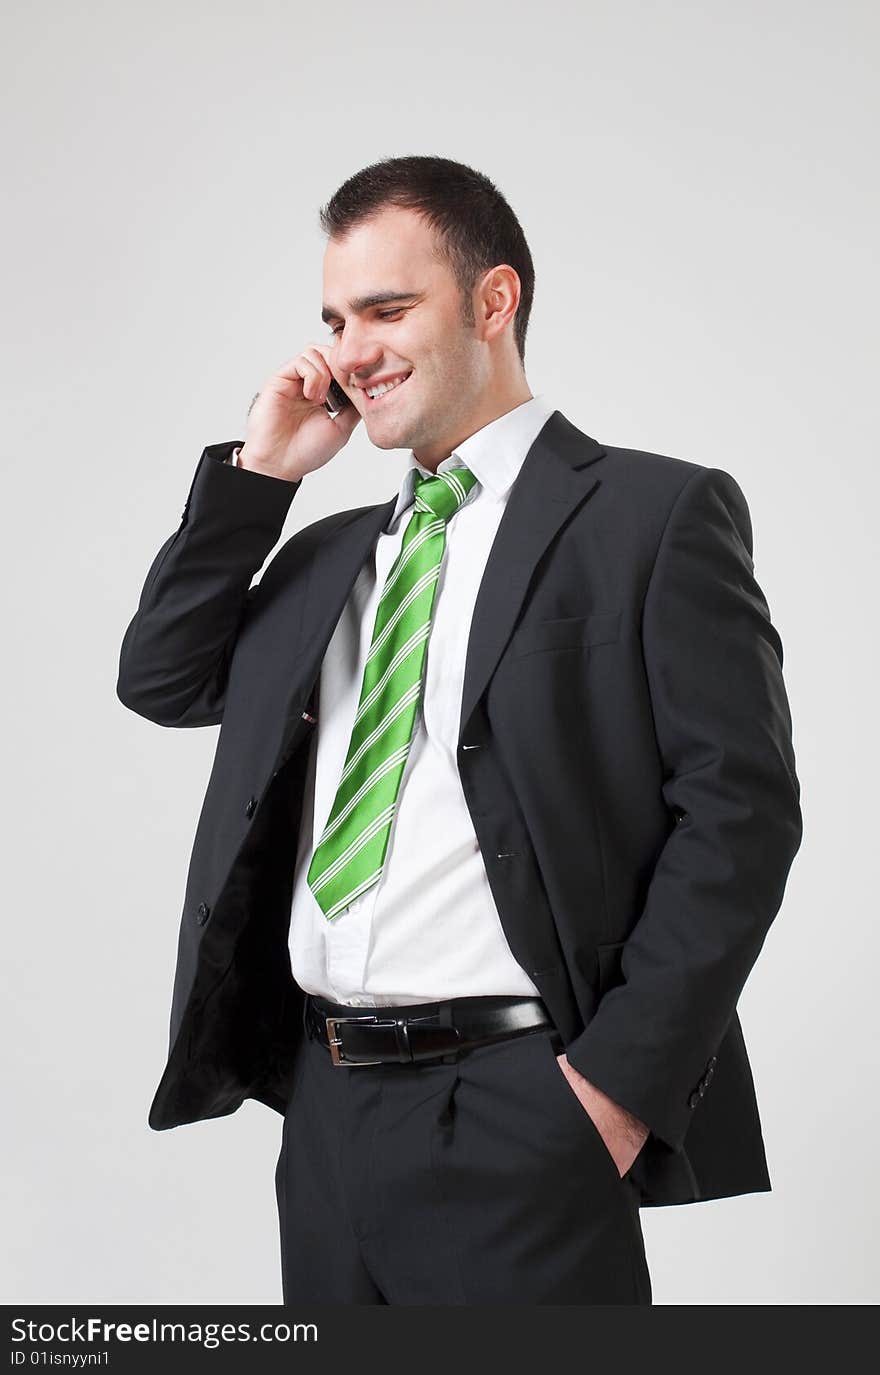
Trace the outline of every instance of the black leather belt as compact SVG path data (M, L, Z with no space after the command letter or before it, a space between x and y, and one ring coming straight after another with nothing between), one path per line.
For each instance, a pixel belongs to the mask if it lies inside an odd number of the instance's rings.
M353 1066L387 1063L409 1063L438 1058L454 1060L462 1051L553 1025L541 998L514 996L473 996L425 1004L382 1006L367 1009L332 1003L307 993L303 1020L308 1034L328 1048L334 1065Z

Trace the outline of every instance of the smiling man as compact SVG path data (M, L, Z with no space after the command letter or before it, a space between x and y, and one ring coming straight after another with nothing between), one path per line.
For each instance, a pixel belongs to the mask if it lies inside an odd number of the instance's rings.
M495 314L489 338L478 337L470 295L462 292L447 258L438 253L429 223L415 209L391 207L348 229L343 237L331 237L325 250L323 319L329 325L335 346L331 361L334 372L366 421L369 439L377 448L410 448L424 468L434 471L459 443L531 398L510 313L518 309L522 288L517 270L508 263L499 264L485 287ZM510 255L518 260L524 276L530 259L524 239ZM382 289L360 294L362 282L381 284ZM370 390L383 384L394 388L374 398ZM333 214L342 215L331 207L325 220L332 235Z
M753 570L750 513L736 480L718 468L598 443L528 387L523 359L535 274L522 228L506 200L484 174L444 158L410 156L379 162L349 177L324 208L323 316L332 338L308 346L269 377L251 406L244 440L207 446L197 464L180 525L158 551L122 645L117 693L129 708L166 727L222 727L196 837L182 913L168 1061L149 1116L157 1130L232 1112L251 1097L284 1114L276 1176L284 1303L376 1304L651 1303L639 1208L768 1190L770 1183L737 1000L780 904L802 827L780 640ZM362 419L374 447L408 452L399 490L372 506L339 510L294 534L255 582L303 481L341 450Z

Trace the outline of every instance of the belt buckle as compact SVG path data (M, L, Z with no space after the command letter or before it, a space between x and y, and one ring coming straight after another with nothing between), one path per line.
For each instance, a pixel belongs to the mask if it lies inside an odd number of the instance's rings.
M340 1051L341 1041L335 1032L339 1025L352 1023L356 1024L367 1023L379 1025L394 1025L393 1021L386 1019L382 1021L374 1014L365 1014L361 1016L337 1017L325 1016L326 1031L332 1064L353 1067L380 1064L384 1061L358 1061L347 1059Z

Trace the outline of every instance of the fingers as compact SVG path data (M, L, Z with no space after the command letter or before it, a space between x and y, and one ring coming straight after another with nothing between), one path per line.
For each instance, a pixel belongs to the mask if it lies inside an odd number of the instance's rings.
M310 345L299 354L282 365L277 375L291 381L301 381L303 398L321 405L325 399L330 382L333 375L319 346Z
M308 399L322 404L326 398L327 392L332 376L331 372L318 346L310 345L300 354L300 359L308 370L308 374L304 379L303 388L304 396Z
M349 395L347 379L334 365L334 349L332 345L315 345L311 347L319 356L326 369L328 386L331 377Z

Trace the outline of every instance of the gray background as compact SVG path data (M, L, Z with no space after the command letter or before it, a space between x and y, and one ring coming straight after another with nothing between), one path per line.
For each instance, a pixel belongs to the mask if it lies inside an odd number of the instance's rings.
M876 607L868 564L877 521L874 435L867 410L877 385L876 166L878 11L869 3L589 3L397 5L173 4L6 5L4 86L3 346L6 658L4 955L3 960L5 1302L281 1302L273 1178L282 1118L253 1102L231 1117L155 1134L145 1120L164 1062L178 919L192 840L217 731L165 731L126 711L114 696L119 644L154 552L176 526L203 446L242 435L250 397L283 359L329 336L320 321L322 243L315 212L347 175L382 156L419 152L456 157L489 173L519 213L535 259L538 285L526 355L528 379L591 436L727 469L743 486L753 515L756 571L783 639L806 829L783 905L739 1005L757 1082L774 1192L642 1214L657 1303L866 1303L877 1298L876 1225ZM284 535L334 509L387 499L397 487L406 455L372 449L361 426L349 446L298 493Z

